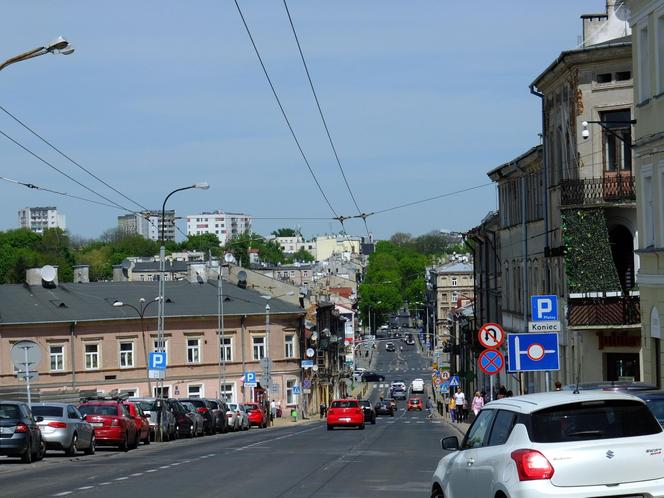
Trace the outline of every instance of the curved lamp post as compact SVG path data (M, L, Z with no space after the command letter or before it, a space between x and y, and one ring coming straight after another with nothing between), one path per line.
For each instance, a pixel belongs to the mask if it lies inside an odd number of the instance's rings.
M73 53L74 49L70 43L61 36L60 36L48 44L28 51L8 59L0 65L0 71L6 67L12 64L50 53L59 53L65 55L69 55Z

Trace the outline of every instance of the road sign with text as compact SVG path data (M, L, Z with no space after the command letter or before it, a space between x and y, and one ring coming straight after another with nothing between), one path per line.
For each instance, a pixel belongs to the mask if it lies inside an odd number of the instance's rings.
M531 296L531 307L532 321L554 321L558 320L558 316L557 295L537 295L535 296Z

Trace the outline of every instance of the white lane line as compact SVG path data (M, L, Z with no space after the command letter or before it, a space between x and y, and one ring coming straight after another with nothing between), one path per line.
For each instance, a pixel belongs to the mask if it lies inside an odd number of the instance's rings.
M113 480L118 481L126 480L130 477L127 476L123 476L125 477L120 477Z
M67 491L63 492L53 495L54 496L65 496L73 493L71 492L73 491Z
M146 473L150 473L157 472L158 469L149 469L151 470L147 470Z
M409 424L412 422L408 421L403 421L404 424Z
M103 486L113 484L110 482L103 482L99 484L99 486Z
M443 422L439 421L432 421L433 424L440 424Z
M140 473L134 473L129 476L133 477L137 477L143 475L143 472L138 472Z
M91 489L95 486L85 486L77 488L79 490L84 490Z
M424 424L424 421L418 421L415 423L420 424Z
M302 434L316 430L320 430L320 428L317 424L317 426L305 430L299 431L282 436L279 436L275 438L268 439L247 445L237 448L232 448L236 451L242 451L249 448L271 442L278 439L283 439L283 438Z
M216 454L209 454L206 456L212 457L216 456Z
M178 466L182 463L180 462L174 462L176 463L172 463L171 466Z
M170 465L164 465L166 466L161 466L158 468L162 469L166 469L170 467Z

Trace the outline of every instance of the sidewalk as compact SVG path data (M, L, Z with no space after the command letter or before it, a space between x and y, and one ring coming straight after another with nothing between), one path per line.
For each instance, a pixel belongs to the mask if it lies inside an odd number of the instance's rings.
M307 424L317 422L321 422L318 416L303 419L298 415L297 421L293 421L292 417L288 416L276 417L270 427L274 427L293 426Z

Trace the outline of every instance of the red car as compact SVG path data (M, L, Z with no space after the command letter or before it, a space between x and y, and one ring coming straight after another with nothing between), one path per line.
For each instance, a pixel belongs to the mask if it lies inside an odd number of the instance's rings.
M268 414L260 404L251 402L249 403L244 403L243 406L247 409L249 421L252 426L257 426L262 428L266 428L268 423Z
M357 399L340 399L332 401L327 413L327 430L331 430L337 426L353 426L358 427L362 431L365 427L364 412Z
M422 403L420 399L421 398L411 398L408 400L407 409L409 411L413 410L417 410L421 411L422 409Z
M141 408L138 402L125 401L124 404L129 410L130 416L134 421L138 435L138 439L146 445L150 444L150 426L148 418L149 416L145 414Z
M118 446L123 452L137 447L139 442L139 436L135 423L130 414L129 409L121 400L103 399L87 400L79 405L79 411L85 416L85 420L93 426L95 433L97 446L102 445Z

